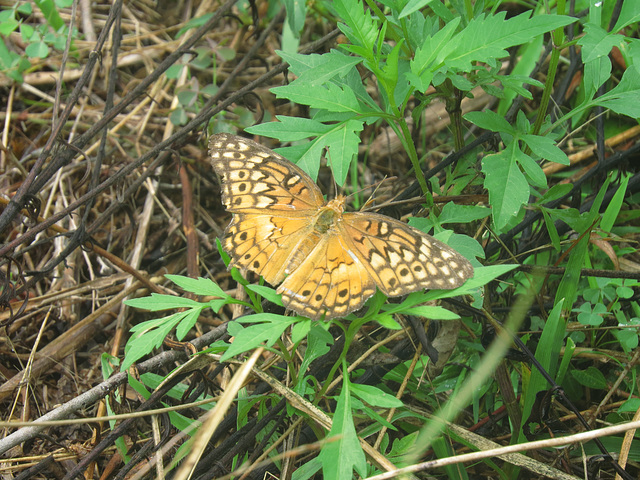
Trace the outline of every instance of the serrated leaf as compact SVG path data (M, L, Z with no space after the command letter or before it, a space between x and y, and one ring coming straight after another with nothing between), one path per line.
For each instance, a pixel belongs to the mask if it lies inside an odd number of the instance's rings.
M460 21L460 17L456 17L453 21L446 24L442 29L432 36L426 36L422 44L417 50L413 58L410 62L410 68L411 72L406 74L406 77L413 86L420 91L426 91L430 84L433 77L434 72L440 65L435 61L438 54L451 40Z
M340 125L329 133L324 136L323 142L326 145L331 147L327 154L335 182L339 185L343 186L350 170L351 164L357 157L360 140L359 132L364 128L362 122L358 120L350 120Z
M363 47L369 52L369 56L364 56L364 58L370 58L373 54L375 43L378 36L378 25L376 21L372 16L369 10L365 11L362 3L358 0L334 0L332 4L340 18L346 24L338 26L354 45Z
M176 313L165 318L144 322L131 328L135 334L130 338L125 347L125 357L121 369L123 371L127 369L138 360L149 353L155 348L159 348L166 337L177 324L189 315L190 311Z
M449 68L456 68L462 71L469 71L472 67L472 62L479 61L487 62L490 58L502 58L508 55L507 48L527 43L533 38L550 31L573 23L577 19L569 17L554 15L540 15L530 18L531 12L529 11L506 20L506 11L490 16L481 15L471 20L465 29L456 34L455 47L442 58L438 57L440 61L444 61Z
M190 331L198 320L201 310L193 308L189 310L177 326L176 329L176 337L178 341L182 341Z
M289 85L272 88L270 91L275 94L277 98L285 98L302 105L307 105L313 108L325 109L332 112L344 112L359 113L361 109L357 100L352 90L346 87L342 88L340 86L330 83L312 88L308 85L294 81Z
M325 61L318 65L303 72L296 81L311 86L319 86L324 84L336 77L345 77L355 66L364 60L360 57L351 57L334 50L330 53L323 55Z

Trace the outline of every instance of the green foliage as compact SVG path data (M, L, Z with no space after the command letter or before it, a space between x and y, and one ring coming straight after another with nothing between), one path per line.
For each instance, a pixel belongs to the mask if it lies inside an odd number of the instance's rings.
M362 478L366 476L366 460L355 429L352 413L350 390L352 386L346 378L343 383L342 391L338 400L331 430L327 436L327 441L322 450L319 459L322 464L324 478L344 479L352 477L354 468ZM346 372L346 364L343 368Z
M36 27L23 21L21 17L31 15L34 7L29 3L16 2L13 7L0 10L0 71L17 83L23 83L23 73L32 67L31 59L41 60L47 58L50 54L51 48L60 51L64 50L67 39L68 29L58 11L58 7L64 7L64 4L50 0L37 0L33 2L44 17L46 22ZM24 51L26 57L13 50L10 43L6 41L7 37L17 30L20 34L22 42L26 45ZM77 30L72 37L77 38Z
M122 364L121 369L126 370L142 357L150 353L155 348L159 348L169 333L175 328L178 340L184 339L196 322L202 311L206 308L210 308L217 313L226 303L242 303L230 297L216 284L210 280L201 278L193 279L176 275L166 275L169 279L182 288L197 295L209 295L217 297L207 302L200 302L182 297L153 293L148 297L126 300L125 305L136 308L155 312L168 310L181 309L181 311L167 316L139 323L130 329L133 334L128 341L125 350L125 357Z

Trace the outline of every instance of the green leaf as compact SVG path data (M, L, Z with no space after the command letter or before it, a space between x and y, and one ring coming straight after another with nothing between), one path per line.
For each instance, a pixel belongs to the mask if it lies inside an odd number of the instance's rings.
M214 14L212 13L208 13L198 17L189 19L185 25L185 26L180 29L176 34L175 38L178 39L188 31L192 29L195 29L203 25L209 21Z
M326 329L324 324L320 324L316 322L309 322L311 325L307 338L307 347L304 353L304 357L299 370L301 374L305 373L313 361L325 354L330 350L329 346L333 344L334 340L331 334Z
M640 71L636 65L630 65L625 71L619 84L614 88L608 92L594 100L594 104L610 109L614 112L634 118L640 117L640 102L637 101L640 96Z
M49 53L49 47L44 42L40 41L41 42L35 42L31 43L25 48L25 52L29 58L46 58Z
M611 232L612 229L620 213L626 193L630 175L625 175L621 183L602 216L602 219L600 223L600 228L606 232Z
M359 57L350 57L333 49L333 51L320 57L322 61L317 65L310 68L299 74L297 82L311 86L318 86L327 83L336 77L344 78L349 72L353 70L357 64L361 63L363 59Z
M440 215L438 217L438 221L440 224L453 223L468 223L485 218L491 214L491 210L486 207L471 205L459 205L452 202L445 204Z
M299 322L293 325L291 333L291 338L294 344L306 339L313 325L313 321L309 319L304 320Z
M325 146L323 142L317 138L315 140L302 144L286 147L276 149L275 151L295 163L301 168L315 181L317 180L318 173L323 150Z
M365 11L362 3L358 0L333 0L332 5L340 18L345 24L339 24L338 26L353 45L363 47L369 55L363 55L364 58L372 58L377 37L379 32L377 22L372 16L369 10Z
M542 196L536 203L539 204L544 204L558 199L563 197L569 193L572 189L574 185L568 184L559 184L552 187L545 193Z
M456 320L461 317L457 314L439 306L432 306L422 305L415 307L411 308L404 311L405 314L418 316L435 320Z
M170 112L169 118L172 124L177 126L181 125L185 125L188 120L187 112L183 108L179 107Z
M489 192L490 203L496 228L500 230L518 213L523 204L528 202L530 191L529 185L517 164L515 156L515 142L512 142L505 150L496 154L486 156L482 161L482 170L485 175L485 186Z
M123 303L128 306L151 311L159 311L171 309L182 308L202 307L203 304L194 300L173 295L151 293L150 297L145 297L126 300Z
M561 299L565 299L565 309L570 310L575 302L582 268L584 267L590 238L590 231L598 222L601 217L599 210L610 182L609 177L604 181L593 202L590 211L578 215L577 212L555 210L554 216L561 218L578 233L580 239L572 246L566 268L561 281L556 291L555 303Z
M516 144L514 147L514 151L515 157L518 163L522 168L530 180L530 183L534 186L541 188L547 188L546 176L540 165L522 151Z
M406 17L415 12L422 9L434 0L409 0L404 6L398 16L399 19Z
M496 132L503 132L515 136L517 133L516 129L502 116L492 111L488 110L481 112L470 112L464 115L464 118L474 124L484 129Z
M611 62L608 56L602 56L584 64L584 74L583 78L584 96L585 102L590 102L593 98L597 90L607 81L611 78L612 66Z
M598 303L592 306L590 303L584 303L575 311L579 312L577 318L579 323L583 325L592 326L600 326L604 321L603 315L606 315L608 312L606 306L601 303Z
M559 301L554 307L550 313L543 330L535 352L535 358L541 363L542 367L547 370L553 378L558 370L560 358L559 352L560 352L566 328L566 321L561 316L563 301ZM534 369L531 374L528 384L524 392L523 425L528 418L535 402L537 393L546 390L551 387L546 380L538 370Z
M196 279L179 275L170 274L166 274L165 277L183 289L196 295L213 296L223 298L227 298L228 296L215 282L210 279L200 277Z
M245 288L256 293L264 298L270 302L283 307L282 301L282 297L278 294L277 294L275 289L266 286L260 285L249 284Z
M383 327L389 330L396 330L394 331L400 330L403 328L391 315L383 314L379 314L374 317L376 322L377 322Z
M543 136L525 134L519 137L531 148L531 151L541 158L550 161L564 165L569 165L570 163L568 157L560 148L556 146L555 141L551 138Z
M627 26L636 23L640 22L640 0L626 0L621 4L621 8L618 20L616 26L611 30L614 32L618 32Z
M297 321L297 317L288 317L272 314L262 313L260 314L250 315L238 318L235 322L244 323L255 323L245 328L236 335L233 342L227 351L222 356L221 361L224 361L237 355L253 349L263 344L267 347L271 347L287 328Z
M403 406L403 402L399 399L374 386L361 384L350 384L351 393L370 405L385 408L399 408Z
M440 66L436 58L439 52L449 44L460 21L458 16L454 20L446 24L442 29L432 36L426 36L422 45L417 49L413 59L410 62L410 68L411 72L406 74L407 78L414 87L421 92L425 92L431 83L434 73Z
M542 207L541 212L552 244L555 250L559 252L561 249L561 245L559 235L555 225L553 221L551 220L548 209Z
M179 78L184 68L188 68L184 65L180 64L173 64L165 71L165 75L170 79L175 79Z
M528 83L543 87L537 80L533 80L530 76L536 66L543 47L543 35L539 35L521 46L517 53L518 60L509 76L500 76L499 78L505 88L504 97L500 101L496 111L500 115L506 115L513 102L514 98L518 95L522 95L526 98L531 99L532 97L529 91L522 88L522 83Z
M199 317L202 310L196 308L192 308L186 312L186 314L177 326L176 329L176 337L178 341L182 341L191 330L197 321Z
M582 52L582 60L585 64L600 57L609 55L613 47L621 45L624 41L624 37L615 33L609 33L603 29L598 25L592 23L588 23L583 26L585 34L576 42L583 47Z
M0 15L4 17L4 14L9 14L12 18L0 18L0 35L7 36L16 30L20 24L18 21L13 18L13 12L10 10L6 10L4 11L0 11Z
M589 367L585 370L571 370L571 375L582 385L586 387L596 389L607 390L608 386L605 378L602 372L598 369L594 367Z
M60 16L54 3L52 0L34 0L35 5L36 4L43 14L47 23L54 31L58 31L65 27L65 24L63 20Z
M142 323L134 326L130 330L136 333L131 336L125 347L125 356L121 368L122 371L128 369L131 365L144 356L150 353L155 348L159 348L168 334L186 317L193 314L191 310L182 312L178 312L170 316Z
M357 160L358 148L360 141L359 133L363 128L362 122L357 120L350 120L340 125L324 136L323 143L330 148L327 153L328 159L335 181L338 185L343 186L346 180L352 162Z
M465 29L457 33L453 47L442 60L446 63L449 68L456 68L465 72L470 71L475 61L481 61L486 62L493 58L502 58L508 55L507 48L527 43L536 37L550 31L573 23L577 19L569 17L554 15L540 15L530 18L531 10L510 19L505 19L506 13L504 11L492 16L479 16L471 20Z
M185 90L178 93L178 99L180 104L186 107L190 107L194 105L198 97L197 91L189 90Z
M335 84L330 83L312 88L308 85L295 81L288 85L272 88L270 91L276 95L276 98L285 98L302 105L307 105L313 108L325 109L332 112L343 112L360 113L362 110L352 90L346 87L343 88Z
M22 4L18 4L16 10L18 12L24 15L30 15L34 12L32 8L31 3L24 3Z
M331 430L326 438L327 442L323 446L319 458L323 466L323 478L339 480L352 480L354 468L362 478L366 475L366 460L358 439L353 420L350 393L350 382L345 378L343 382L343 388L338 400Z
M348 120L334 125L322 126L326 131L307 143L277 149L276 151L298 165L315 181L317 177L323 150L328 147L328 161L333 173L335 181L340 185L344 185L352 161L357 158L358 147L360 142L359 132L364 128L361 120ZM262 126L247 129L252 133L263 134L267 129ZM273 122L263 125L273 125ZM286 125L277 127L283 129ZM292 120L291 124L298 124Z
M306 15L306 2L298 0L284 0L283 2L285 6L287 14L287 22L292 32L299 34L304 26Z

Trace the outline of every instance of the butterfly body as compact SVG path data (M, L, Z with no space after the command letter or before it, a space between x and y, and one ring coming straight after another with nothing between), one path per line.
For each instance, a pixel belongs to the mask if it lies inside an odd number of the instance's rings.
M277 285L285 307L313 319L342 317L362 307L366 300L374 294L377 287L388 296L397 296L428 288L456 288L473 275L473 268L465 258L445 244L399 221L378 214L361 212L345 212L345 196L338 196L326 203L317 186L305 172L276 153L250 140L227 134L217 134L210 138L209 149L214 169L222 178L222 200L234 218L225 231L223 246L231 258L230 267L236 266L244 273L250 270L260 275L270 284Z

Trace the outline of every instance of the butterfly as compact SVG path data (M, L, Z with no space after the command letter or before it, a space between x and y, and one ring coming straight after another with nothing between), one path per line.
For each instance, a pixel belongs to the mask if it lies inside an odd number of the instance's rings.
M259 274L271 285L277 285L284 307L314 320L342 317L361 308L376 291L376 287L390 298L425 289L452 289L460 286L473 275L473 268L467 259L447 245L404 223L383 215L365 212L345 212L346 197L339 195L327 202L315 182L299 167L262 145L238 136L221 133L209 137L209 151L213 168L222 179L222 201L233 217L225 232L221 245L231 258L229 268L236 267L245 275L248 270Z

